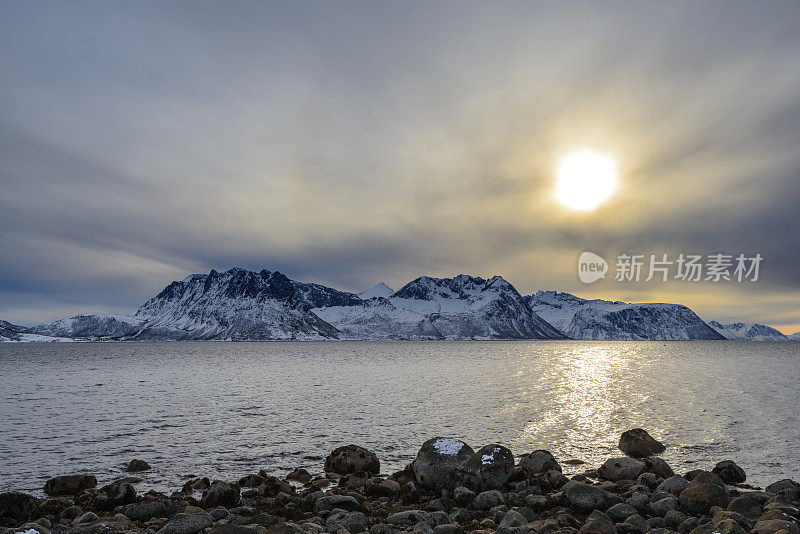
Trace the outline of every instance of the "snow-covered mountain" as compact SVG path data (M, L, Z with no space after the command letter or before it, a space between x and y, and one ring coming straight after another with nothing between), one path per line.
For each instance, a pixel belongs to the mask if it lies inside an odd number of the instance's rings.
M732 340L763 341L788 341L790 338L779 331L771 327L756 323L738 323L722 324L716 321L712 321L708 324L726 338Z
M553 291L538 291L537 293L524 297L530 308L545 320L566 334L569 338L580 339L611 340L678 340L723 339L725 338L708 325L686 306L676 304L656 303L627 303L619 301L587 300L568 293L560 293Z
M795 340L800 341L800 332L796 332L787 336L789 340Z
M357 295L360 299L365 300L372 298L382 297L387 298L394 294L394 290L389 287L389 286L382 281L371 288Z
M361 339L563 339L563 334L533 313L513 286L498 275L488 280L466 275L460 275L453 278L419 277L389 296L375 296L356 305L313 308L314 313L350 337Z

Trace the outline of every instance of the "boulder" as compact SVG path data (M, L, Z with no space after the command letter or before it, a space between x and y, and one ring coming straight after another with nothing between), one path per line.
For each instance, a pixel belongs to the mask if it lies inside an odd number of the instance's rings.
M136 492L132 485L122 480L118 480L102 487L98 491L90 500L88 506L91 509L97 511L108 511L120 506L135 503L137 499Z
M364 472L377 475L380 471L380 463L376 455L370 451L362 447L352 444L337 448L325 459L324 470L328 473L334 473L342 475Z
M618 523L625 521L630 516L637 514L637 509L628 504L623 503L619 503L612 506L605 511L606 514L613 522Z
M342 510L335 510L326 518L325 531L334 533L342 529L346 530L351 534L361 533L366 531L366 518L362 512L350 512Z
M338 508L347 511L361 511L362 507L359 501L353 497L348 495L331 495L317 498L313 506L313 512L319 516L320 512L332 510Z
M17 521L24 521L32 518L39 504L40 500L33 496L20 492L13 491L11 492L0 493L0 518L4 517L10 519Z
M489 490L480 493L474 498L470 506L476 510L487 511L496 506L504 504L505 500L503 494L498 490Z
M767 492L784 495L795 501L800 500L800 484L790 479L783 479L779 481L768 485L765 489Z
M151 469L151 467L146 461L138 459L132 459L129 463L125 470L128 472L139 472Z
M579 530L580 534L617 534L617 530L614 524L609 521L609 520L601 518L590 518Z
M741 467L731 460L725 460L716 464L716 465L711 472L717 475L727 484L737 484L745 482L746 478L746 474Z
M774 534L780 531L784 531L790 534L800 534L800 527L798 522L792 520L772 519L774 520L758 521L752 530L752 534Z
M645 470L646 466L643 462L637 459L629 457L609 458L598 470L598 476L603 479L612 481L629 480L635 481Z
M429 513L420 510L414 509L395 513L388 516L386 521L390 524L398 526L414 526L420 522L424 522L430 524L432 521Z
M686 479L678 475L673 476L668 478L661 483L656 488L656 492L661 491L669 493L678 497L682 491L688 487L689 483Z
M646 457L641 459L644 463L646 472L652 473L663 479L667 479L675 475L673 470L666 461L658 457Z
M465 464L474 454L473 449L462 441L454 438L436 437L425 442L419 450L415 459L412 464L413 473L419 485L427 490L439 491L448 484L454 472Z
M477 491L499 490L504 486L514 468L514 458L512 452L504 446L496 444L490 444L481 448L460 468L454 472L450 487L464 486Z
M195 513L178 513L158 531L158 534L194 534L203 530L209 527L213 524L213 518L207 513L201 512Z
M730 511L738 513L751 520L754 520L759 518L763 512L763 509L760 501L756 498L747 494L732 498L727 508Z
M527 525L528 521L526 517L517 511L513 510L509 510L503 517L498 526L497 530L497 534L510 534L516 531L520 527Z
M712 483L707 483L687 487L679 496L679 500L682 511L686 514L692 516L707 515L713 506L718 506L724 508L728 506L729 498L724 488Z
M632 457L639 458L659 454L665 451L664 445L660 442L656 440L646 431L640 428L635 428L622 433L618 446L621 451L627 455Z
M392 498L397 494L401 487L399 483L393 480L389 479L374 478L365 486L364 494L368 497L375 499L382 497Z
M55 477L48 480L44 486L44 492L48 495L52 496L65 495L75 495L86 489L90 489L96 487L97 481L93 475L77 474L65 475Z
M562 472L562 468L551 453L546 450L537 450L521 457L519 461L519 466L532 475L537 475L545 473L553 469Z
M570 506L581 512L590 512L594 510L600 510L604 511L616 504L622 502L621 497L599 487L590 485L580 482L571 483L564 493L566 500Z
M223 507L230 508L238 506L240 499L240 487L236 484L231 484L218 480L213 482L203 494L200 502L202 507L207 509L210 508Z

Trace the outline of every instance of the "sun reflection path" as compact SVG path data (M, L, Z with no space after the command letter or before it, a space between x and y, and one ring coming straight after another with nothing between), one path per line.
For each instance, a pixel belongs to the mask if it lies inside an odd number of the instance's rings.
M541 374L542 365L532 366L523 364L518 372L521 398L536 399L531 407L531 418L511 445L519 452L534 446L551 450L560 460L577 459L594 464L614 453L620 430L618 421L626 418L629 408L623 399L630 399L631 391L625 391L627 383L626 376L630 372L631 358L625 349L618 346L605 346L600 345L580 348L558 354L545 372ZM539 376L528 376L534 367L540 372ZM647 396L645 392L636 392L641 401Z

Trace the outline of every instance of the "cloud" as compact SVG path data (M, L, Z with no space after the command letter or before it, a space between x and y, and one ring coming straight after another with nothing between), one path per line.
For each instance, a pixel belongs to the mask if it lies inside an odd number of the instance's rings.
M575 282L574 261L584 249L611 256L624 252L761 252L765 258L763 280L751 288L640 287L627 293L694 303L702 313L720 314L725 305L742 319L790 321L800 290L800 258L793 243L799 190L800 39L792 25L800 10L795 3L773 2L769 6L683 3L595 4L406 2L401 4L315 3L218 5L214 3L40 4L5 2L0 8L0 66L7 75L0 89L0 240L6 252L0 258L0 318L25 322L75 312L134 309L168 282L190 272L235 266L279 269L294 277L359 291L382 279L397 287L418 275L503 274L525 292L543 288L586 290ZM563 155L587 147L615 156L622 171L620 193L590 215L570 212L552 202L553 170ZM618 286L600 285L605 297L620 298Z

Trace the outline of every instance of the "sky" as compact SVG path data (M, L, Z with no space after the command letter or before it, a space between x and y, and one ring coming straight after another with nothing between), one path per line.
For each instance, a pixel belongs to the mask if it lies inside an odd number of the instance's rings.
M418 276L502 275L524 295L540 289L566 291L588 298L683 303L707 320L761 322L788 333L800 331L800 50L800 4L792 1L618 2L337 1L333 2L53 2L5 0L0 9L0 319L28 325L83 313L130 313L172 281L193 273L237 267L278 270L293 278L360 292L382 280L396 289ZM590 285L577 279L577 258L585 250L611 261L621 254L762 254L758 281L615 281L612 274ZM574 211L554 200L556 171L563 158L585 149L611 156L619 172L617 191L594 211Z

